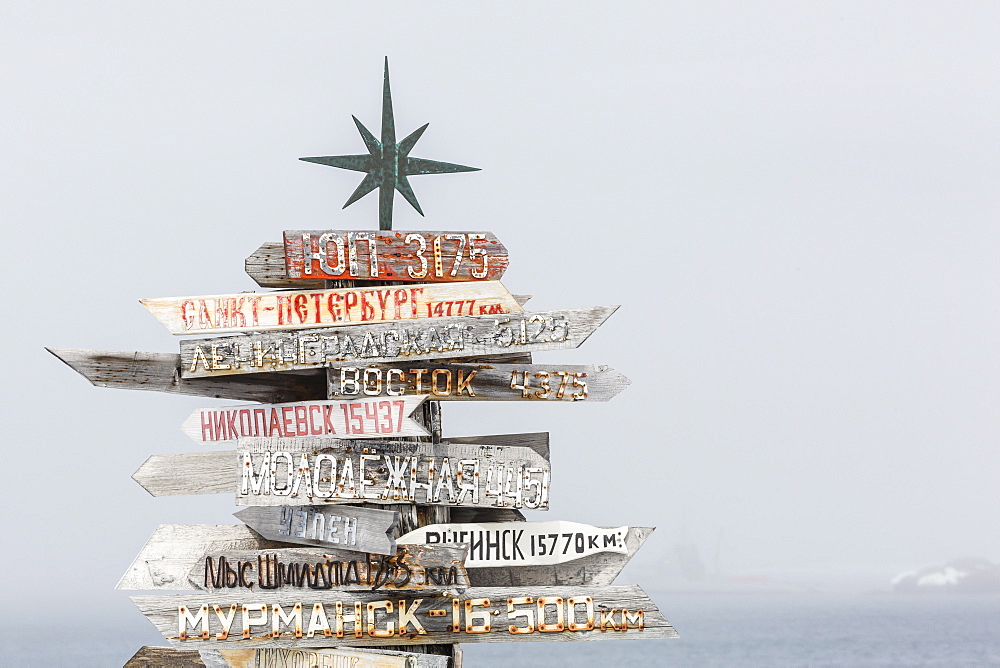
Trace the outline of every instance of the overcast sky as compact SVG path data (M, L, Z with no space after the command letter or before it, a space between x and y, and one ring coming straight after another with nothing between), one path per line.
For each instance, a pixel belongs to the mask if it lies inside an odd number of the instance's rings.
M256 287L242 269L245 256L286 229L364 229L376 226L376 196L340 210L361 176L299 161L297 157L363 152L351 113L378 132L383 57L389 55L398 136L430 123L412 155L482 167L482 172L411 179L426 219L396 197L396 229L491 230L512 253L504 283L512 292L532 294L535 311L619 303L623 307L578 350L535 354L537 360L611 365L633 379L632 387L608 404L445 404L445 435L550 431L554 472L551 511L532 518L659 527L635 561L638 583L656 590L655 570L679 541L712 553L721 534L720 567L728 575L871 572L887 579L902 569L970 555L1000 560L998 414L998 214L1000 210L1000 7L994 3L505 3L7 2L0 5L0 214L6 239L4 317L4 539L5 593L14 602L90 600L113 616L139 616L114 585L157 524L234 522L228 495L153 499L129 477L150 454L199 450L178 428L191 410L223 401L94 388L43 350L44 346L175 352L179 342L139 305L138 298L235 292Z

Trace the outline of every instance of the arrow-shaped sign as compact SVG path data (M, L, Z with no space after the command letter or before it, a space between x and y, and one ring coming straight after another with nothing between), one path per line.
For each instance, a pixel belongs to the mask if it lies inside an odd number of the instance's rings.
M175 353L48 348L47 350L80 374L95 386L131 390L157 391L176 394L268 403L281 403L326 398L327 369L318 369L291 374L283 373L261 373L190 379L181 378L180 355ZM492 356L493 361L531 365L530 352L516 355Z
M348 665L352 668L449 668L450 660L449 656L373 649L333 649L323 648L301 649L269 648L188 651L165 647L144 646L125 664L124 668L258 668L262 666L308 666L312 668L335 668Z
M95 386L121 389L155 391L177 394L269 403L276 403L309 399L325 398L326 375L322 372L289 374L281 373L263 373L213 378L181 379L179 354L130 351L115 351L57 348L47 348L48 351L79 373Z
M608 366L541 364L454 364L418 362L390 366L349 366L331 367L328 371L329 382L328 395L332 398L351 398L361 396L428 396L434 400L453 401L608 401L632 382L622 374Z
M369 288L365 287L302 291L282 291L186 297L148 298L139 301L174 335L321 328L353 324L387 322L469 315L499 314L522 312L522 307L498 280L478 283L426 284Z
M204 339L184 340L180 345L183 378L187 378L306 369L331 366L388 363L414 359L446 359L572 348L578 347L616 310L618 306L601 306L580 309L504 315L463 316L416 320L403 323L361 324L322 329L285 332L261 332Z
M398 522L399 516L398 512L343 505L332 506L279 506L246 508L233 514L265 539L280 542L386 555L396 553L396 543L389 535Z
M197 442L217 442L234 441L239 438L276 435L285 437L332 436L342 439L389 437L423 437L431 434L410 416L425 397L403 397L399 398L359 398L354 401L309 401L266 406L252 405L197 409L182 423L182 431Z
M382 504L413 503L453 506L484 506L547 510L551 473L548 460L530 448L504 445L371 440L361 442L327 438L312 437L292 439L272 438L240 438L237 452L241 471L236 499L239 505L261 506L347 502L362 502Z
M463 545L399 545L392 555L375 555L326 547L306 549L264 539L244 525L159 525L119 583L117 589L140 590L184 590L243 589L250 591L320 589L371 590L380 588L390 590L425 590L464 589L470 585L464 562L467 547Z
M132 597L133 602L175 647L196 645L200 649L212 649L235 645L242 647L324 647L333 643L346 646L448 644L458 642L553 641L672 638L678 634L643 591L637 585L614 585L602 587L551 587L471 588L458 596L431 596L382 592L310 592L280 593L193 593Z
M579 523L562 521L485 523L477 524L434 524L420 527L398 538L398 544L418 543L435 544L468 544L471 548L465 564L470 568L505 568L517 566L545 566L559 564L602 553L628 554L626 540L629 534L629 527L601 528Z
M544 469L528 472L528 481L521 480L521 505L527 507L536 502L537 487L542 486L547 507L548 433L537 433L449 438L447 442L439 444L389 441L345 441L338 444L336 439L324 439L330 443L298 443L301 439L286 439L288 455L294 457L296 466L304 453L312 476L308 483L295 465L290 473L284 457L270 457L270 446L239 451L218 451L150 456L132 477L153 496L229 493L237 492L250 504L257 505L364 501L371 503L406 503L413 491L414 502L425 503L428 493L438 499L437 505L459 505L476 507L515 508L519 483L512 471L518 466ZM330 457L337 459L337 488L332 488ZM426 488L432 461L435 467L436 482L433 489ZM361 456L365 458L365 484L361 485ZM462 484L458 483L457 463L463 460ZM265 459L276 466L272 475L270 466L261 467ZM375 464L386 455L393 459L380 465ZM320 445L337 449L308 450ZM449 472L444 469L444 457L449 458ZM315 468L319 453L326 455ZM248 456L253 470L245 468ZM410 467L416 458L416 471ZM283 439L269 439L273 443Z
M342 231L295 231L285 231L285 242L268 242L259 247L245 262L246 273L262 287L307 289L324 287L323 279L357 279L402 282L436 282L497 280L503 275L509 260L506 249L491 232L384 231L374 232Z

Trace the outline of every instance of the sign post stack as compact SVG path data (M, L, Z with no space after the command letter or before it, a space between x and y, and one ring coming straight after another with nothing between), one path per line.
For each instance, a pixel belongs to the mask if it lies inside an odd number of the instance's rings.
M461 666L459 643L668 638L678 635L639 586L612 584L653 528L581 524L576 518L526 521L523 511L547 511L552 483L548 432L443 437L441 403L457 401L606 402L628 385L628 378L605 366L549 364L533 361L534 352L579 347L618 307L600 306L541 312L525 311L526 296L511 294L500 281L508 264L508 251L491 231L392 231L393 191L420 210L406 176L473 169L408 156L424 127L396 143L386 64L380 140L356 120L369 154L304 159L368 173L347 204L379 188L379 231L285 230L282 241L265 243L246 262L247 273L268 291L141 300L172 334L185 336L176 354L52 349L53 353L97 385L229 399L239 403L197 409L181 427L202 449L186 454L152 455L132 477L152 495L234 493L238 525L159 525L118 584L118 589L150 592L132 599L168 641L172 648L142 648L126 666Z

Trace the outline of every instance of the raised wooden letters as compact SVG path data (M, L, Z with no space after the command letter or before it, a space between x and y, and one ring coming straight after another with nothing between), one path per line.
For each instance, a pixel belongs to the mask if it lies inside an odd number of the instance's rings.
M263 332L181 341L182 376L186 378L319 368L332 366L389 363L412 359L444 359L574 348L579 346L617 309L616 305L567 310L494 316L486 315L424 319L407 323L357 324L332 328L285 332Z
M524 311L517 300L496 280L479 283L432 284L381 288L348 288L328 290L293 291L165 298L147 298L139 301L174 335L318 328L361 323L387 322L451 316L515 313Z

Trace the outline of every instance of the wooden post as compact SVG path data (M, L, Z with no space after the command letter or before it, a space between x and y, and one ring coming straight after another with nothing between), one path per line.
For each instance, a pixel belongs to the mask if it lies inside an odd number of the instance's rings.
M418 528L426 525L447 523L451 521L450 507L444 506L435 506L408 504L377 505L373 504L356 504L365 507L369 507L382 510L394 510L399 512L400 519L392 536L394 539ZM429 440L434 443L439 443L442 439L441 405L439 401L427 400L413 412L412 418L428 430L430 437L407 437L406 440L421 441ZM462 668L462 653L459 643L446 645L427 645L421 646L405 645L385 647L387 649L419 653L449 656L452 660L451 664L452 668ZM363 287L374 284L388 285L403 284L399 282L332 280L323 282L327 288ZM329 389L332 385L328 376L334 371L327 370ZM327 390L327 399L331 395Z

